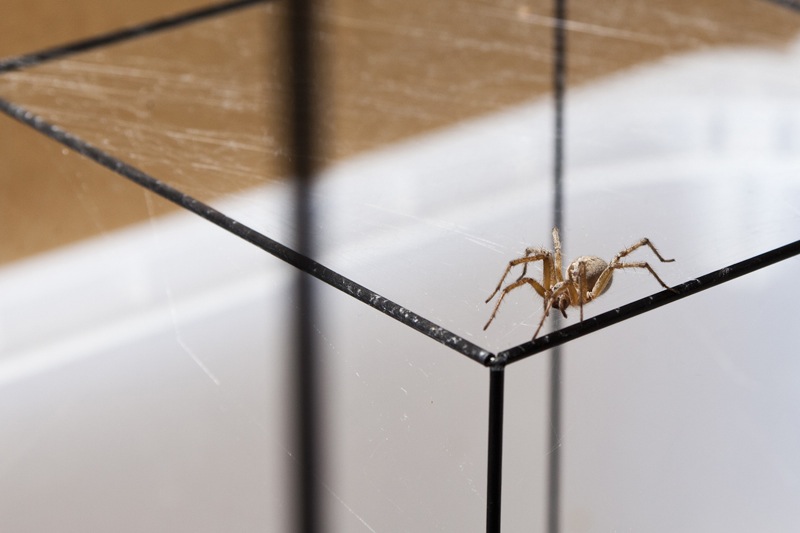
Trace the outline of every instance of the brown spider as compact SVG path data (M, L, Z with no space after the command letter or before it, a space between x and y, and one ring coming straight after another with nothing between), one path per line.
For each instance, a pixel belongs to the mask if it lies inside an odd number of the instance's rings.
M620 260L642 246L649 246L661 262L671 262L675 260L663 258L648 238L644 238L614 256L609 264L597 256L580 256L569 265L564 276L562 269L562 255L558 228L554 227L552 232L554 251L541 248L526 248L525 256L510 261L495 290L486 301L486 304L500 291L504 281L513 267L523 264L523 271L519 278L502 289L501 295L488 321L483 329L486 330L493 320L505 296L515 288L528 284L544 299L544 312L533 337L535 339L551 309L556 307L566 319L566 309L571 306L580 308L580 317L583 321L583 305L592 301L607 291L611 284L614 270L628 268L646 268L664 288L674 291L663 282L647 262L621 262ZM528 263L543 261L543 278L541 283L526 275Z

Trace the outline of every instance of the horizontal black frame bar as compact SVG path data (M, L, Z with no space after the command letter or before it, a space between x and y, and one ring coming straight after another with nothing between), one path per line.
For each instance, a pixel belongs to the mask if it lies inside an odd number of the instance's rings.
M239 237L320 280L456 351L482 364L493 358L493 354L423 317L274 240L266 236L211 207L132 166L106 153L87 142L46 121L42 118L16 104L0 99L0 111L93 161Z
M496 360L488 361L488 365L506 365L532 356L555 346L560 345L646 312L668 304L790 258L800 254L800 240L780 247L673 287L674 291L665 290L604 313L501 352L497 356Z
M235 0L205 7L122 29L25 55L0 60L0 74L34 66L49 61L101 47L152 34L156 32L174 28L181 25L194 22L214 16L260 3L265 3L273 0Z

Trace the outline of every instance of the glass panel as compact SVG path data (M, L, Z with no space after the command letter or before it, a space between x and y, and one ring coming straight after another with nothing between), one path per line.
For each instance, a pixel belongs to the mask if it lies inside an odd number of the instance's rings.
M182 212L6 118L0 118L3 175L0 292L0 366L7 444L8 509L21 528L53 529L50 519L87 526L87 506L104 508L96 520L137 531L181 517L178 529L219 531L222 524L284 529L291 499L286 487L293 445L286 432L285 357L291 350L286 318L293 308L292 268L193 216ZM485 303L508 263L530 246L552 247L552 15L550 2L352 2L328 2L320 12L322 175L315 189L319 262L495 353L530 339L542 316L542 299L526 286L509 293L490 328L483 330L493 306ZM678 284L799 238L800 84L798 80L800 13L774 3L708 1L655 6L626 2L575 5L569 12L565 141L564 267L576 256L595 255L607 260L645 236L675 263L660 263L646 247L631 254L630 261L647 261L668 284ZM796 528L798 434L793 365L796 261L791 260L568 344L565 349L562 504L563 530L744 530ZM292 246L291 189L285 177L285 66L278 5L268 4L0 76L0 95L281 242ZM487 370L331 288L318 283L322 305L318 329L326 367L326 497L332 530L481 530L485 500ZM503 521L508 530L543 527L547 449L547 359L540 355L507 368ZM612 288L584 310L590 317L662 289L645 269L618 270ZM48 516L23 503L64 501L61 511ZM579 319L578 309L568 309L567 325ZM91 470L86 490L74 487ZM540 265L528 271L541 280Z

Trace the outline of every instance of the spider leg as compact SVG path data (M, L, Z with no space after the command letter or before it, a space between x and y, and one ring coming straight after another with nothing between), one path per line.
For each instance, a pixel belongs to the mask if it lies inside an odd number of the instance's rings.
M544 264L544 285L551 286L558 282L563 280L562 258L560 238L558 228L554 227L552 233L554 248L554 264L551 260L550 265ZM550 254L549 251L539 247L535 248L526 248L525 257L534 254ZM518 279L525 277L527 270L527 263L524 264L522 273ZM553 267L549 273L547 269L548 266Z
M651 249L661 262L674 262L674 259L666 259L660 254L656 248L648 238L644 238L639 241L633 245L619 253L612 259L611 264L615 264L622 258L628 255L637 249L641 247L646 245Z
M642 268L647 269L650 273L659 283L664 288L677 293L678 291L670 287L661 279L647 262L643 262L623 263L615 262L610 264L607 270L609 272L614 269L637 268ZM600 280L599 278L598 283L599 285Z
M525 249L524 258L534 257L536 262L540 257L543 262L543 279L544 284L548 284L546 280L550 279L552 268L552 254L550 251L540 247L529 247ZM517 281L525 277L527 273L528 261L523 263L523 267L521 275L517 279Z
M537 293L543 297L546 294L544 288L536 281L531 278L523 278L510 284L503 289L500 297L497 302L489 319L483 328L485 331L494 319L501 304L506 295L513 290L523 285L527 284L534 288Z
M647 269L660 285L666 289L676 292L676 290L671 288L661 279L647 262L623 263L619 260L641 247L647 246L651 249L661 262L674 262L674 259L667 259L662 256L648 238L644 238L614 256L614 257L605 270L600 275L591 291L586 295L585 302L589 302L595 299L605 291L612 278L613 270L628 268L643 268Z
M586 292L586 265L582 260L579 264L578 287L578 298L580 310L580 321L582 322L584 318L584 314L583 309Z
M545 320L549 315L550 311L552 307L553 298L548 299L543 313L537 328L532 338L533 341L536 338L540 331L543 326Z
M554 248L555 261L554 266L556 281L559 282L563 281L563 274L562 257L560 237L558 228L554 226L552 233Z
M543 261L543 283L549 287L552 283L547 281L552 279L552 254L547 250L539 248L528 248L524 257L510 261L497 286L490 296L486 299L485 303L488 303L501 289L505 280L512 268L523 263L523 273L517 280L517 282L524 279L528 263L539 261ZM544 296L544 290L540 290L535 287L540 296ZM540 288L543 286L537 283Z
M543 326L545 320L549 315L554 303L559 295L570 289L571 285L570 281L566 281L556 285L552 291L545 300L546 302L544 312L532 339L535 339ZM568 318L564 309L559 309L565 318Z

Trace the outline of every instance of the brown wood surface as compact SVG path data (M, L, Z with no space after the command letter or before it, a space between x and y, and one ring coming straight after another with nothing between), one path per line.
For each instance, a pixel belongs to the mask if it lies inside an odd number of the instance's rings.
M130 163L206 201L282 178L285 152L281 138L285 86L280 42L282 14L277 4L259 6L0 76L0 97L19 103ZM324 62L322 135L326 140L324 156L326 164L547 95L551 87L551 1L444 1L336 0L325 3L320 13L319 43ZM101 234L170 210L170 205L5 117L0 115L0 264ZM632 67L695 50L726 46L783 47L800 32L800 14L761 0L680 0L656 4L623 0L570 3L568 30L569 84L574 87ZM0 19L0 56L7 58L154 19L207 3L187 0L138 1L76 0L72 2L5 0Z

